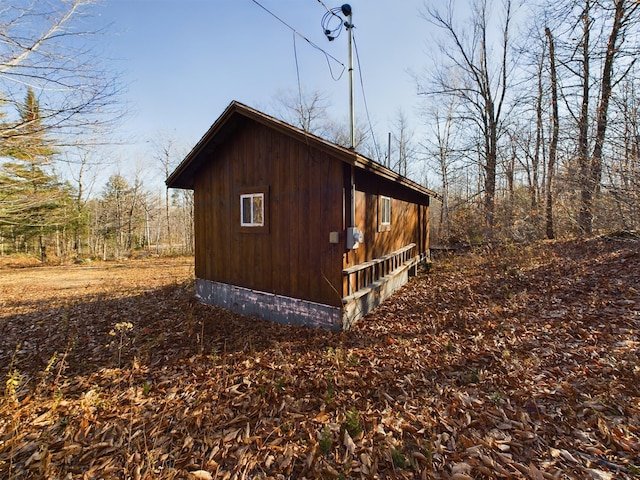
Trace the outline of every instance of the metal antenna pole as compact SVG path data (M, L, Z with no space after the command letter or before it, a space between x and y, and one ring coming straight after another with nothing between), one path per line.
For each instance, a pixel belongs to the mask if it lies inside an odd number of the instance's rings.
M349 5L343 5L342 10L348 17L348 21L344 23L348 33L348 61L349 65L348 69L349 83L350 119L350 149L355 151L355 113L354 90L353 75L354 71L353 64L353 33L352 10Z
M342 13L347 16L348 20L344 24L348 32L348 63L349 91L350 125L350 149L355 152L355 118L354 95L353 72L353 33L352 10L349 4L342 5ZM355 168L352 164L350 171L350 205L351 227L348 233L348 244L348 248L357 248L358 244L356 237L357 228L356 225L356 201L355 172Z
M342 15L347 18L338 28L332 29L328 28L328 23L325 23L325 19L337 16L338 9L333 9L328 12L329 17L325 16L323 23L324 32L330 42L335 39L332 33L339 32L343 25L348 30L348 64L350 116L350 148L355 154L355 118L354 95L353 72L353 34L352 9L349 4L344 4L339 8ZM356 204L355 163L350 165L349 194L349 226L346 230L346 246L348 250L357 249L359 244L363 242L364 238L362 232L356 227ZM345 184L345 195L347 189Z

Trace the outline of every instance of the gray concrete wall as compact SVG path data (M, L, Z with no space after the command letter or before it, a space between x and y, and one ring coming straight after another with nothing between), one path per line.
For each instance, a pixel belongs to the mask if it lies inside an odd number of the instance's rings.
M196 295L200 301L212 305L216 305L247 316L256 316L263 319L283 324L291 324L322 328L338 331L342 329L341 309L336 307L245 288L196 278Z

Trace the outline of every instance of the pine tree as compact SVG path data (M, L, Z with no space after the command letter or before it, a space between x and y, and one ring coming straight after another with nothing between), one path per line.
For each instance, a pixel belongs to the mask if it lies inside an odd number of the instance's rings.
M9 127L2 130L13 132L0 140L0 236L11 239L15 250L29 251L31 241L35 238L44 260L47 234L65 227L70 220L68 216L71 191L70 186L61 181L52 166L51 159L55 152L50 146L50 142L43 134L39 103L32 89L28 89L24 102L19 107L19 119L12 123L7 122L2 124Z

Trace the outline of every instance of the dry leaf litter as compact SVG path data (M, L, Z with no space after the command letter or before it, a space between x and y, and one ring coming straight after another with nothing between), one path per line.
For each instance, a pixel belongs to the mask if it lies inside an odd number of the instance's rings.
M640 240L633 234L579 241L545 242L529 246L507 246L436 261L430 272L423 272L348 332L336 333L267 323L201 304L193 299L193 264L183 259L139 260L118 264L48 267L0 266L0 372L5 390L0 400L0 478L103 479L347 479L640 479Z

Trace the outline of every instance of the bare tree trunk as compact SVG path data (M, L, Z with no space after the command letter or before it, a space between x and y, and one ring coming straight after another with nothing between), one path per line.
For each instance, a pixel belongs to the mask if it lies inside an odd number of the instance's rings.
M532 163L531 168L532 172L530 186L530 208L533 213L538 211L539 181L538 177L540 161L540 153L542 149L543 137L543 84L542 80L544 61L544 51L540 57L537 75L537 82L536 117L536 134L534 154L532 158Z
M86 200L85 198L87 185L85 175L89 166L89 158L87 154L82 153L80 156L80 162L77 174L72 175L77 185L77 189L75 197L75 220L73 223L73 249L76 257L82 254L82 245L81 236L80 236L82 227L81 220L83 211L86 205ZM92 180L90 177L88 184L89 190L95 178L95 171Z
M590 177L590 164L588 148L588 127L589 99L590 87L589 83L590 65L589 49L590 45L590 0L585 0L585 7L582 15L583 29L581 44L582 58L582 98L580 114L578 121L578 128L579 132L578 139L578 157L580 168L580 210L578 220L578 224L583 234L591 234L592 230L592 199L593 191L589 188L588 184Z
M497 150L497 126L494 122L490 122L489 126L489 134L486 140L486 156L484 168L485 170L485 195L484 199L485 219L485 224L486 228L485 235L486 239L492 239L495 222L495 202L496 180ZM489 109L492 113L493 108Z
M618 52L617 44L621 31L627 23L631 14L637 10L638 6L637 2L632 3L628 13L626 7L629 0L614 0L614 12L612 26L608 39L601 79L601 92L596 114L596 131L593 152L589 159L586 141L580 144L582 185L581 186L581 207L579 219L580 228L586 234L593 233L594 201L599 192L602 176L602 156L608 120L608 110L613 84L612 76L615 59ZM583 54L585 58L585 63L588 69L588 54L589 2L585 9L585 41L583 47ZM585 84L588 92L588 70L585 72ZM586 125L580 125L586 131ZM629 70L620 77L623 78ZM583 133L581 128L581 140Z
M515 200L515 164L517 156L516 145L515 141L511 141L511 147L512 151L510 156L505 163L505 172L507 183L507 198L506 213L505 226L507 229L513 226Z
M170 139L164 140L166 141L157 144L158 151L157 156L162 168L162 172L165 180L168 178L171 172L173 163L172 156L173 158L174 142ZM173 250L172 239L171 218L170 211L170 195L169 188L166 186L164 194L164 212L166 224L166 241L169 247L169 250ZM158 251L159 246L157 241L156 244L156 248Z
M640 174L638 167L638 160L640 156L640 128L639 117L640 109L638 108L639 98L633 82L629 81L625 86L619 101L623 116L624 126L623 124L622 154L616 156L618 163L611 166L610 175L621 225L625 229L632 229L637 228L640 217L638 210L638 181Z
M549 240L555 237L554 231L553 206L553 189L559 130L557 84L556 64L554 39L550 29L545 27L545 33L549 42L549 56L551 83L552 111L552 133L549 148L549 155L547 171L546 192L546 235Z
M431 123L434 127L435 150L432 155L437 159L437 169L442 185L441 197L442 207L440 211L440 215L438 231L438 239L449 245L451 241L451 226L449 201L450 185L450 166L453 162L452 141L454 122L453 116L455 107L452 100L447 107L446 117L441 120L440 113L436 108L432 114L434 119Z
M500 46L497 50L500 54L499 60L491 61L492 47L488 44L489 30L489 7L486 0L477 0L473 2L472 32L459 31L454 22L453 2L449 2L445 16L436 9L428 9L428 19L446 31L450 44L440 46L457 71L456 75L450 75L451 69L446 69L432 81L433 85L428 93L437 93L459 98L470 113L470 118L481 130L483 147L481 167L484 174L484 197L483 201L485 225L485 238L490 240L493 235L495 215L496 169L497 165L499 130L502 120L503 108L508 87L508 55L510 43L511 0L503 0L503 21Z
M597 122L595 143L591 159L590 173L585 186L588 191L586 198L591 202L583 207L589 212L584 220L590 222L585 225L588 234L592 232L593 208L593 202L599 191L601 183L602 171L602 158L603 148L607 126L609 100L610 100L612 89L612 74L614 62L617 51L616 45L621 28L622 28L626 10L625 5L626 0L614 0L615 10L612 28L609 36L603 69L602 78L601 96L597 110Z
M171 233L170 208L170 204L169 199L170 197L169 192L169 188L165 188L165 214L166 218L167 240L170 252L173 249Z

